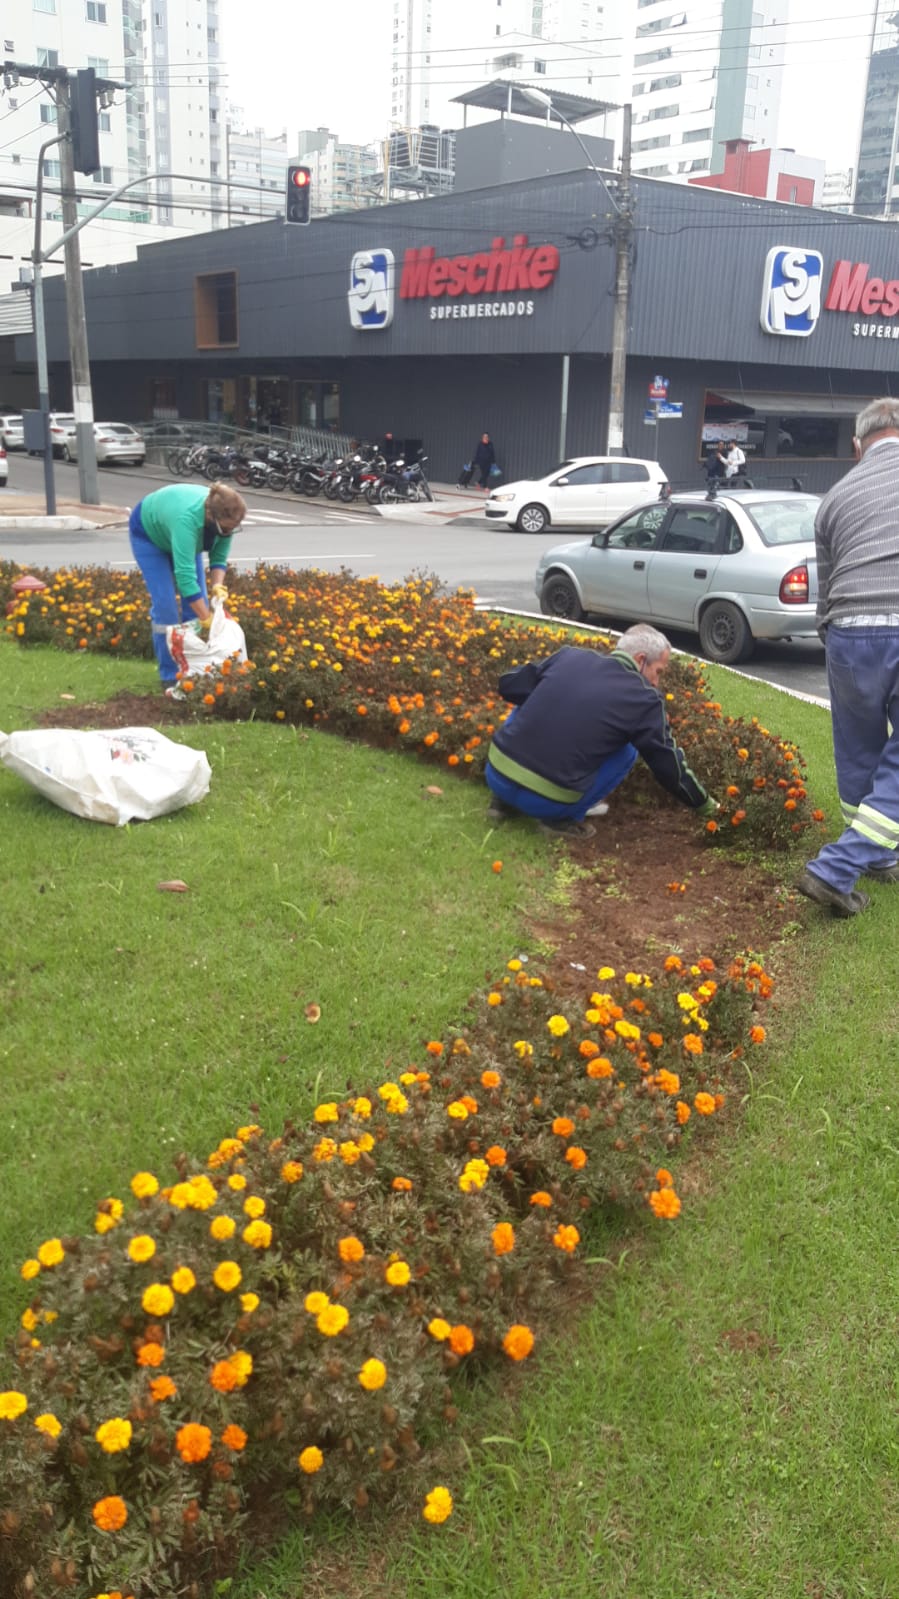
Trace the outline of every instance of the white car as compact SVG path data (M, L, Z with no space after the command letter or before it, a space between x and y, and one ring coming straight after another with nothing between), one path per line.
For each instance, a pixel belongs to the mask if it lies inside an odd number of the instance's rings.
M144 437L128 424L99 422L93 422L97 464L117 462L123 464L143 465L146 453ZM77 430L74 425L66 431L62 451L65 461L77 461Z
M658 500L668 485L666 474L657 462L626 457L590 456L573 458L563 462L543 478L510 483L491 492L485 504L486 519L529 533L541 533L549 526L587 526L597 529L607 525L634 506Z
M73 413L49 412L49 425L52 456L62 457L64 443L69 427L74 428L75 418ZM29 455L43 455L43 450L29 450Z
M23 420L21 414L6 414L0 414L0 442L7 450L24 448L24 435Z

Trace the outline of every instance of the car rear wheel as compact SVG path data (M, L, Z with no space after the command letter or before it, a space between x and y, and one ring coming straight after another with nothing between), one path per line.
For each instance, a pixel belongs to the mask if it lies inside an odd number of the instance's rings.
M700 620L699 635L703 653L711 660L720 664L732 665L748 659L754 650L754 640L747 621L737 606L727 601L714 601L705 608Z
M536 503L532 503L525 506L519 514L516 525L519 530L531 534L541 534L549 524L549 515L544 507Z
M555 573L548 576L543 585L541 593L541 607L543 614L558 617L575 622L582 621L585 616L577 591L572 581L562 573Z
M62 457L65 462L71 462L73 458L67 445L63 445L62 450Z

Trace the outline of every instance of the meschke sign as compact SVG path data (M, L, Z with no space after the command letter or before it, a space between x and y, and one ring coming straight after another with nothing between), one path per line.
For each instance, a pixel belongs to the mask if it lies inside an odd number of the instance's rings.
M871 274L869 263L840 259L834 263L826 281L824 257L820 252L802 247L775 246L768 253L764 270L761 324L765 332L781 336L807 338L814 332L823 311L848 314L859 319L849 324L853 337L899 340L899 278L887 279Z
M466 255L440 256L432 244L406 249L399 278L399 300L429 302L430 321L532 316L535 309L535 296L550 287L559 273L560 251L552 244L530 245L526 234L515 234L509 245L502 236L492 239L489 249ZM389 248L358 251L352 257L348 298L351 326L361 330L386 329L394 318L396 290L396 262Z

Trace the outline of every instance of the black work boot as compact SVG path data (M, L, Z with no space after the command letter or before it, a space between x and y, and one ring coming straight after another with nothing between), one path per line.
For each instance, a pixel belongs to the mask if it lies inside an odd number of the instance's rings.
M870 896L859 890L839 891L805 867L794 885L796 889L806 897L822 905L829 907L834 915L841 918L849 918L861 912L870 905Z

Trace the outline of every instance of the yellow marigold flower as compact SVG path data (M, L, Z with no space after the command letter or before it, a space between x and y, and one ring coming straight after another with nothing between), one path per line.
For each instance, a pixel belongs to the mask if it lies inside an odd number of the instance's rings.
M402 1093L397 1092L386 1101L386 1110L388 1114L399 1115L405 1114L408 1109L408 1099Z
M51 1268L61 1263L65 1254L60 1238L53 1238L41 1244L37 1252L37 1256L40 1266L47 1268Z
M559 1038L563 1037L571 1030L568 1022L564 1016L555 1014L549 1018L547 1025L548 1029L553 1036Z
M372 1113L372 1104L370 1100L363 1096L351 1102L353 1112L359 1119L369 1119Z
M266 1221L261 1219L256 1219L248 1224L242 1234L243 1241L255 1249L265 1249L271 1246L273 1234L272 1226Z
M399 1092L399 1088L397 1084L391 1081L383 1083L379 1088L378 1093L379 1097L384 1101L388 1100L394 1095Z
M244 1213L249 1217L253 1219L261 1217L265 1214L266 1206L265 1201L259 1196L250 1196L244 1201L243 1208Z
M375 1141L373 1136L368 1133L362 1133L356 1141L356 1147L360 1153L369 1153L374 1147ZM342 1151L344 1146L340 1146Z
M655 1216L659 1219L674 1219L679 1215L681 1208L681 1201L672 1188L668 1187L649 1194L649 1204Z
M700 1115L707 1116L714 1114L716 1109L716 1105L714 1097L706 1092L700 1092L695 1095L693 1103L696 1110Z
M95 1216L94 1228L98 1235L102 1236L115 1229L117 1224L114 1218L107 1212L100 1212Z
M472 1160L467 1163L458 1181L458 1185L461 1191L466 1193L483 1188L489 1174L489 1168L486 1162L481 1160Z
M675 1107L677 1123L682 1126L686 1124L690 1118L691 1114L691 1110L689 1105L682 1101L678 1100Z
M495 1254L499 1256L512 1252L515 1245L515 1234L512 1225L506 1222L501 1222L494 1226L492 1233L492 1241Z
M487 997L487 1004L491 1007L496 1007L502 1005L503 1001L503 997L499 992L492 991Z
M399 1260L388 1265L385 1271L385 1279L390 1286L399 1287L407 1286L411 1278L411 1271L409 1265L404 1261Z
M703 1053L703 1043L701 1038L698 1034L688 1033L683 1038L683 1047L687 1052L695 1055L699 1055Z
M143 1263L152 1259L156 1252L156 1244L154 1239L148 1235L136 1235L129 1243L127 1252L131 1260L137 1263Z
M27 1281L32 1280L38 1275L41 1269L41 1264L36 1258L30 1258L22 1263L20 1270L20 1274L23 1279Z
M349 1140L340 1143L338 1147L338 1153L343 1163L351 1166L356 1164L360 1158L362 1152L360 1146L356 1141Z
M333 1123L339 1121L339 1115L338 1106L332 1102L328 1102L318 1105L314 1112L314 1120L319 1124Z
M59 1436L62 1430L62 1426L58 1419L53 1413L45 1412L36 1417L34 1423L35 1427L48 1437L55 1438Z
M329 1298L324 1292L318 1291L312 1291L306 1295L304 1302L304 1308L308 1313L316 1316L322 1312L329 1303Z
M121 1220L124 1213L124 1204L119 1198L108 1198L103 1204L117 1224Z
M0 1419L7 1420L15 1420L27 1410L28 1404L26 1396L20 1392L15 1390L0 1392Z
M634 1025L623 1020L617 1020L614 1025L615 1032L624 1040L639 1040L641 1034L639 1028Z
M95 1440L106 1453L111 1454L125 1451L129 1448L132 1438L132 1425L129 1420L122 1418L114 1418L98 1426L95 1435Z
M319 1331L323 1336L331 1337L336 1336L348 1325L350 1318L348 1310L342 1304L329 1304L321 1310L316 1319L316 1324Z
M92 1507L92 1517L97 1527L104 1531L118 1531L127 1523L128 1513L124 1500L119 1496L113 1495L99 1499Z
M237 1129L237 1137L244 1142L261 1133L262 1129L258 1124L249 1124Z
M451 1118L460 1120L467 1119L469 1113L465 1105L458 1101L453 1101L447 1107L447 1113Z
M565 1253L573 1253L580 1241L580 1234L574 1226L559 1225L553 1237L553 1242L556 1248Z
M326 1137L319 1141L314 1147L312 1153L315 1160L319 1162L327 1162L333 1159L337 1153L337 1144L332 1138Z
M696 1000L691 992L680 992L677 997L677 1001L680 1008L688 1012L696 1009Z
M381 1360L376 1358L371 1358L365 1361L358 1374L357 1379L361 1386L368 1391L373 1392L383 1387L387 1379L387 1368Z
M247 1187L247 1179L240 1173L233 1173L228 1177L227 1182L228 1187L237 1192L241 1191Z
M437 1486L427 1494L422 1514L429 1523L439 1525L446 1521L452 1513L453 1507L453 1501L449 1490L442 1486Z
M418 1073L410 1070L401 1074L400 1079L400 1085L406 1087L414 1085L418 1080Z
M133 1193L138 1199L153 1197L159 1190L159 1183L153 1174L145 1171L140 1171L132 1178L130 1186Z
M237 1379L237 1385L241 1387L245 1385L253 1370L253 1358L247 1351L237 1350L230 1358L230 1364Z
M141 1301L142 1307L147 1314L154 1317L168 1315L171 1311L175 1302L173 1293L170 1287L166 1284L155 1283L148 1286L143 1295Z
M241 1269L236 1262L226 1260L218 1264L213 1273L213 1280L216 1286L223 1292L230 1292L239 1286L242 1279Z
M680 1088L680 1080L678 1075L664 1069L656 1073L652 1079L653 1083L667 1095L672 1096L678 1093Z
M365 1257L365 1249L360 1239L353 1235L343 1236L338 1241L338 1252L341 1260L346 1263L357 1263Z
M643 977L634 971L630 971L625 974L624 982L629 985L637 987L642 985Z
M224 1241L233 1236L236 1230L236 1223L231 1217L224 1215L219 1215L211 1222L209 1230L212 1237L218 1241Z
M256 1293L251 1292L240 1295L240 1299L241 1307L244 1313L249 1314L253 1312L258 1308L260 1301L259 1297Z
M167 1191L168 1202L175 1208L184 1209L190 1208L191 1194L190 1184L186 1182L180 1182Z
M529 1204L542 1208L550 1208L552 1204L552 1198L546 1191L536 1191L530 1198Z
M176 1293L184 1295L192 1291L196 1286L196 1276L190 1268L182 1266L176 1269L170 1278L171 1286Z
M429 1323L427 1329L428 1333L437 1341L446 1341L450 1336L452 1330L450 1324L442 1318L438 1317L432 1319Z
M512 1360L519 1361L525 1359L532 1351L534 1344L534 1336L530 1328L521 1324L515 1324L509 1328L503 1339L502 1349Z
M507 962L507 969L512 972L517 972L522 970L522 961L516 958Z
M615 969L609 966L602 966L597 973L597 977L599 981L607 981L615 978L616 974Z
M516 1054L522 1059L528 1058L532 1057L534 1052L533 1045L523 1040L519 1040L514 1043L513 1047Z
M34 1311L29 1308L24 1311L21 1316L20 1321L21 1326L27 1331L32 1332L39 1324L39 1318Z
M280 1174L283 1181L289 1184L293 1184L298 1182L303 1178L304 1170L302 1163L295 1161L288 1161L282 1166Z
M316 1446L306 1446L298 1456L298 1465L305 1474L312 1475L320 1470L324 1462L324 1457L321 1450Z

